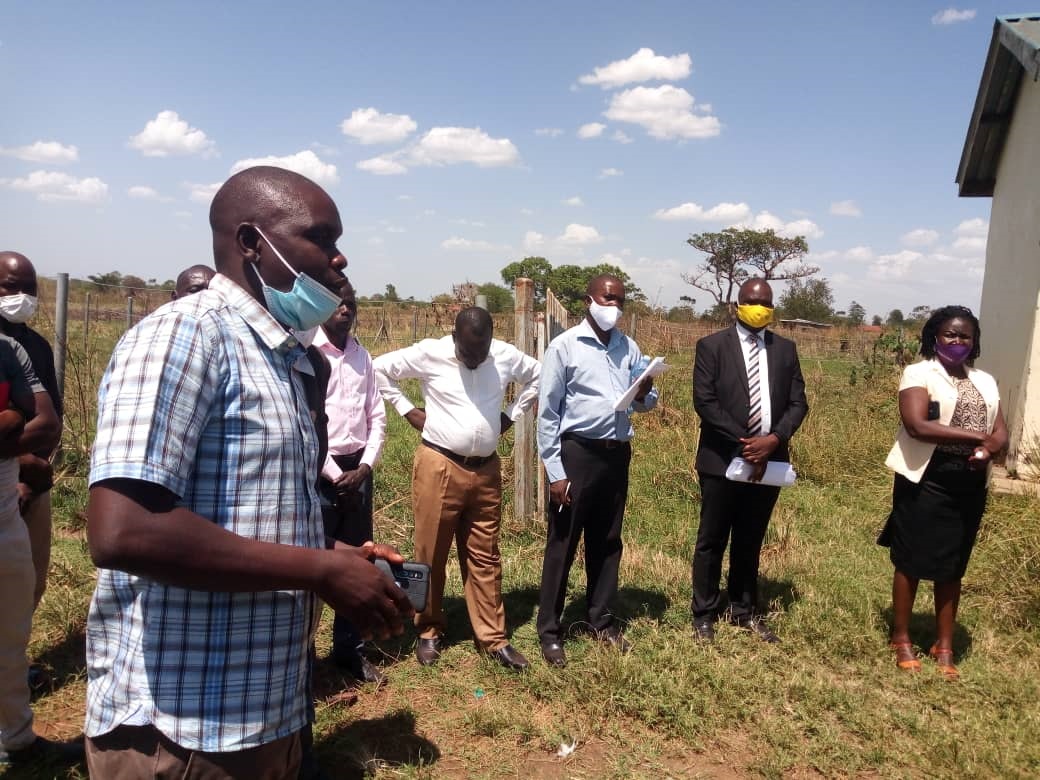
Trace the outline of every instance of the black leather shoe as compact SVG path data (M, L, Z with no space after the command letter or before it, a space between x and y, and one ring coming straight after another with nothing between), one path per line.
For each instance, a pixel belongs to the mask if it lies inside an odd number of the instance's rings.
M66 765L85 762L85 752L83 738L65 742L53 741L37 736L35 740L24 748L14 750L0 751L0 766L22 766L32 764L54 763Z
M751 615L738 617L733 621L738 628L753 633L760 639L765 642L773 644L781 641L779 637L770 629L763 618L757 615Z
M360 652L354 651L344 654L334 654L334 661L336 665L350 673L356 680L366 683L381 684L385 682L385 678L381 671Z
M541 645L541 651L543 658L548 665L558 668L564 668L567 664L566 654L563 646L559 643L555 642Z
M488 655L504 667L516 671L521 671L526 670L529 666L528 660L518 651L509 644L493 651L488 651Z
M441 645L439 636L432 638L419 638L417 643L416 652L416 656L418 663L422 666L429 666L435 663L439 658L441 654Z
M707 618L694 619L693 630L694 636L697 640L708 643L713 642L715 638L714 620Z
M610 645L623 654L630 652L631 646L617 625L612 625L607 628L597 632L594 634L595 638L604 643Z

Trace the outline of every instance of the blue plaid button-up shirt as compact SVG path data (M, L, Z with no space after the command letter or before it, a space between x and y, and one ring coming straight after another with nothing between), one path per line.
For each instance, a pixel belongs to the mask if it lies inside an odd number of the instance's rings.
M166 304L125 334L116 347L100 387L97 433L92 455L90 482L122 477L158 484L180 497L180 503L234 533L257 540L315 548L324 546L316 484L318 447L300 372L313 373L303 350L246 291L218 273L206 291ZM315 596L303 591L244 593L208 592L172 587L121 571L100 570L87 622L88 689L85 734L95 738L121 725L151 725L187 749L224 752L250 748L288 735L304 726L309 718L310 648L318 615Z

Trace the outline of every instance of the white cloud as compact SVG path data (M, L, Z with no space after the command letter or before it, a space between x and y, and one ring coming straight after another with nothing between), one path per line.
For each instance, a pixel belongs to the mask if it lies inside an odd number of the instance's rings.
M523 242L525 248L530 250L538 248L543 246L545 242L544 236L542 234L535 231L526 231Z
M145 157L160 157L193 155L212 156L216 154L215 144L202 130L192 127L185 121L180 118L177 112L170 110L159 111L156 117L148 122L140 133L130 138L129 146L140 151Z
M151 187L142 185L128 187L127 194L132 199L150 200L164 202L169 202L174 199L162 196L158 191Z
M535 130L535 134L539 136L555 138L563 134L564 130L559 128L551 127L544 128L539 128Z
M52 164L62 164L78 161L78 148L73 145L64 145L55 141L46 141L38 140L31 144L18 147L0 147L0 155L10 156L25 161Z
M195 202L208 205L211 201L224 182L217 182L210 184L190 183L184 184L189 190L189 199Z
M563 233L558 240L565 244L582 245L598 243L604 240L595 227L572 223L567 225Z
M366 240L367 245L375 247L383 245L384 241L382 237L377 236L373 236Z
M324 144L320 142L315 141L310 144L310 148L319 154L327 157L332 156L340 156L340 151L335 147Z
M968 237L980 237L984 238L988 235L989 223L985 220L981 218L967 219L958 224L954 231L957 236Z
M520 213L525 216L530 216L534 214L535 213L532 209L524 207L520 209Z
M356 165L357 169L376 175L400 175L407 172L406 166L389 156L384 155L359 161Z
M937 242L939 238L939 233L935 230L923 228L917 228L906 233L901 237L901 241L905 246L914 247L925 247L930 246Z
M862 215L860 207L852 200L845 200L832 203L830 207L830 214L840 216L858 217Z
M499 248L491 243L483 240L473 240L457 237L452 237L441 242L441 247L448 250L469 251L493 251Z
M582 125L577 132L578 137L582 139L588 139L598 137L602 134L606 127L605 124L594 122Z
M626 84L657 80L673 81L685 78L691 73L692 63L690 55L685 53L669 57L655 54L652 49L644 47L627 59L612 62L605 66L594 68L593 73L579 77L579 83L585 85L598 85L604 89L616 88Z
M444 165L469 162L481 167L493 167L513 165L518 161L519 155L517 148L508 138L493 138L479 128L451 127L436 127L428 131L408 153L410 163L416 165Z
M582 198L579 196L574 196L563 201L564 205L573 206L580 206L584 205Z
M859 263L866 262L872 260L874 256L873 250L869 246L859 245L849 249L845 253L845 259Z
M342 133L357 140L362 144L395 143L402 141L417 129L417 124L410 116L403 114L380 113L377 109L369 107L354 110L349 118L343 120L340 126Z
M397 196L397 199L401 201L409 201L413 199L413 196L409 194L402 194Z
M645 128L650 136L663 139L680 138L706 138L719 135L721 128L719 120L712 115L695 115L692 111L694 104L694 97L684 89L669 85L654 88L638 87L613 95L608 109L604 114L608 119L636 124Z
M965 9L961 10L954 8L948 8L939 12L932 16L931 21L933 25L950 25L960 22L969 21L976 16L976 9Z
M14 190L34 194L38 200L46 202L63 201L74 201L88 203L98 203L106 198L108 190L107 184L97 177L77 178L61 172L37 170L25 177L10 179L0 179L0 184Z
M960 236L952 243L952 248L954 252L960 255L984 255L986 247L987 241L986 237L968 236Z
M904 250L897 253L881 255L876 258L870 267L869 272L871 276L877 279L886 280L905 279L910 273L915 263L920 261L925 257L919 252L908 250Z
M602 169L599 176L600 179L622 176L624 172L619 169L611 167Z
M756 230L765 230L770 229L783 237L791 238L800 235L808 239L814 239L821 238L824 234L817 224L808 219L802 219L786 222L767 211L762 211L757 214L748 226Z
M745 203L720 203L709 209L705 209L697 203L688 202L669 209L660 209L653 215L655 219L668 221L689 220L712 222L722 222L733 224L747 220L751 214L750 207Z
M627 144L632 143L633 139L621 130L615 130L610 139L618 143Z
M339 181L336 165L324 162L310 149L284 156L269 156L239 160L231 167L231 174L255 166L273 166L293 171L310 179L320 185L326 187L336 185Z

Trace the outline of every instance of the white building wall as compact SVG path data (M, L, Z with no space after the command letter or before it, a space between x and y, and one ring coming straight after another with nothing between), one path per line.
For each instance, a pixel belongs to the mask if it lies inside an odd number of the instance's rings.
M995 375L1012 438L1007 466L1024 477L1040 477L1040 462L1030 462L1040 456L1040 291L1040 84L1027 77L1023 80L1006 143L998 169L992 205L981 306L982 353L977 366Z

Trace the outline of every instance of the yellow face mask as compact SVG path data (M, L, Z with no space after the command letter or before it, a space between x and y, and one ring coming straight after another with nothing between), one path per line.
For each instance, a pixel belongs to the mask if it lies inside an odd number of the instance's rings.
M736 311L738 319L749 328L756 330L763 328L772 323L774 308L755 304L739 304Z

